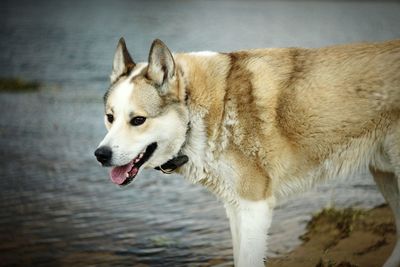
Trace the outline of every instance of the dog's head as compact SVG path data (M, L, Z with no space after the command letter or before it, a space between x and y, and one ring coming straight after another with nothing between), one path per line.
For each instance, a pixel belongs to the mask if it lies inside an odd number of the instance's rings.
M141 168L153 168L166 162L176 156L185 141L188 124L188 113L185 103L185 93L172 54L162 41L156 39L151 46L148 63L134 63L126 47L124 40L120 38L114 57L112 71L110 78L112 84L104 96L105 112L104 120L108 133L100 143L95 153L97 159L103 166L112 167L110 175L113 182L120 185L126 185L134 179Z

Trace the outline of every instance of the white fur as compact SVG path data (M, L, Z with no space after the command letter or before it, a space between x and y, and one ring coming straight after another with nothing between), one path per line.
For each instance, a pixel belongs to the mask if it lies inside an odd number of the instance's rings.
M208 51L201 51L197 52L191 52L187 54L198 56L207 57L214 56L219 54L218 52Z
M220 149L220 145L211 140L207 140L207 135L203 121L206 111L202 110L196 110L190 114L191 122L191 130L189 131L186 143L182 149L182 153L188 156L191 160L186 164L182 166L183 175L195 184L207 184L209 189L217 196L226 203L237 203L237 197L235 185L238 175L228 160L222 157L215 158L213 151Z
M126 132L127 116L135 110L135 106L130 103L129 97L135 89L129 78L119 81L116 88L113 89L112 106L114 118L114 122L111 124L108 123L106 117L105 118L106 125L108 125L109 131L98 147L107 146L112 149L113 155L111 164L119 166L127 164L134 158L144 149L145 149L144 144L140 146L130 144L131 139ZM111 113L109 110L107 113Z
M230 223L233 245L235 266L244 267L250 266L257 267L263 267L267 249L267 238L268 230L270 226L272 218L272 212L275 202L273 198L267 200L257 201L252 201L240 199L237 205L227 204L225 206Z
M227 216L229 220L230 226L231 235L233 248L234 264L236 266L238 265L239 249L239 238L238 219L239 221L238 214L238 206L237 204L225 203L225 208Z
M128 80L130 80L134 77L140 75L138 74L142 73L143 69L147 67L148 65L148 63L140 62L142 63L138 63L135 68L134 71L131 72L128 78Z

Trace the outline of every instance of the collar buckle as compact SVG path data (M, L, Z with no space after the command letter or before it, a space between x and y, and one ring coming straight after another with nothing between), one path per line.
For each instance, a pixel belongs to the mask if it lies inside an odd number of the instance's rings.
M174 169L164 169L162 166L162 165L158 167L156 167L165 174L169 174L173 173Z
M166 174L170 174L174 172L175 170L183 165L188 162L188 156L184 155L180 155L176 157L175 157L163 164L157 167L154 168L157 170L159 170Z

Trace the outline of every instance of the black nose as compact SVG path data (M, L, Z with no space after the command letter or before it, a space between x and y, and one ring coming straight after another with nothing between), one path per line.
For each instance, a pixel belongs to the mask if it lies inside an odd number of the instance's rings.
M95 153L94 153L98 161L103 165L109 164L112 156L112 152L110 148L105 146L103 146L96 149Z

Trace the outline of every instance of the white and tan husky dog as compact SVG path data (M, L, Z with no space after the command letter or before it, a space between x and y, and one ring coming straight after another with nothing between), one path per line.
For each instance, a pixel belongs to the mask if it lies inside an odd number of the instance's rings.
M282 49L262 49L224 53L205 52L172 54L163 42L155 40L151 46L148 63L135 64L128 52L125 43L121 38L114 57L110 88L105 95L105 122L108 132L94 154L104 166L113 167L110 174L113 182L123 186L132 181L142 168L154 168L182 174L193 182L204 185L224 202L232 234L235 265L245 267L263 266L267 248L267 234L276 201L295 191L303 190L322 180L345 175L350 176L361 169L369 168L380 190L394 212L397 229L400 227L400 41L339 46L317 49L286 48ZM400 241L384 266L389 267L400 266Z

